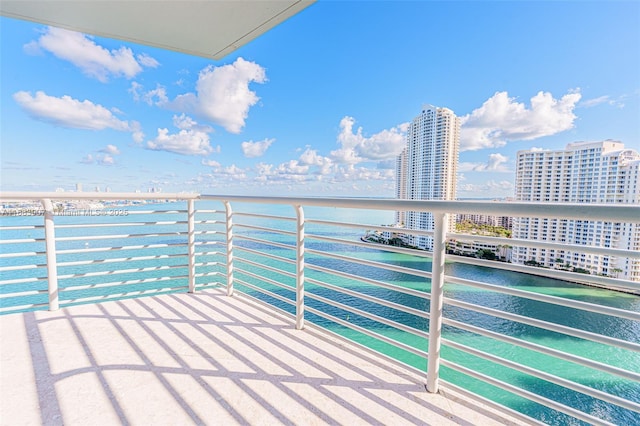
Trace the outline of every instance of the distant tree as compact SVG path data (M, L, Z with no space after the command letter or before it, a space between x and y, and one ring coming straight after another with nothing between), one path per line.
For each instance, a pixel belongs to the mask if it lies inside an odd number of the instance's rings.
M389 245L396 246L403 246L403 243L401 238L396 237L389 239Z
M456 232L460 233L473 234L477 234L511 238L512 234L511 230L502 227L483 224L477 224L470 221L464 221L456 224Z
M495 260L496 259L496 255L492 250L488 249L479 249L477 252L477 257L483 259L491 260Z

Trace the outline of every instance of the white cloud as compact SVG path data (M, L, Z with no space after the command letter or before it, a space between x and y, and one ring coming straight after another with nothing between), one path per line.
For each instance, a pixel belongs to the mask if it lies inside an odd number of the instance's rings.
M377 163L377 168L380 169L391 169L395 170L396 166L396 159L391 159L389 160L381 161Z
M490 180L484 183L478 184L467 183L467 184L458 185L457 190L460 193L470 193L477 197L477 195L486 194L490 195L495 194L512 195L514 186L511 181L504 180L497 182L493 180Z
M252 158L261 157L267 150L276 139L263 139L265 140L255 142L251 141L242 142L241 147L245 157Z
M283 184L294 182L301 183L322 183L328 185L336 185L342 187L344 183L348 183L368 181L378 181L380 185L393 184L395 177L395 169L358 167L353 164L340 165L331 158L320 155L317 151L307 146L300 156L298 160L289 160L278 165L259 163L255 168L255 181L264 183Z
M255 166L255 177L252 179L258 182L265 182L278 183L295 181L296 182L303 182L311 179L312 177L309 173L309 166L300 164L297 160L291 160L276 166L270 164L260 163Z
M301 154L299 159L301 163L309 165L315 165L319 166L327 162L332 161L326 157L319 155L317 151L307 147L305 151Z
M148 141L146 148L156 151L165 151L172 152L183 155L208 155L215 151L211 146L209 139L209 133L214 130L208 126L202 126L190 117L183 114L179 116L173 115L173 123L180 131L177 133L170 134L168 129L158 129L158 134L154 140ZM220 147L217 147L217 152L220 152Z
M80 160L81 163L86 164L92 164L96 161L95 160L92 154L88 154Z
M150 56L146 54L137 54L136 57L139 63L144 66L150 68L156 68L160 65L159 62Z
M135 101L139 101L140 100L142 96L141 92L143 91L144 87L139 83L135 81L134 80L131 84L130 89L129 87L128 92L132 94Z
M501 154L497 153L494 153L489 155L489 159L486 165L486 170L494 171L504 169L503 164L507 162L508 160L509 159L505 156Z
M102 165L112 165L116 162L115 161L111 155L105 154L97 158L98 163Z
M214 160L210 160L202 159L201 164L210 167L218 168L222 165L220 163Z
M618 99L612 99L610 95L605 95L595 98L581 101L579 104L580 107L590 108L598 105L605 104L619 108L624 108L625 104L621 99L624 99L625 96L623 96Z
M140 144L144 141L145 135L141 130L140 128L140 124L137 122L133 121L131 122L132 132L132 137L134 141L138 144Z
M590 107L596 106L600 104L609 102L610 98L608 95L604 95L606 96L600 96L600 97L587 100L582 100L584 101L580 102L580 106L589 108Z
M142 66L155 67L159 65L157 61L148 55L138 55L136 60L131 49L124 47L110 51L96 44L92 39L84 34L54 27L48 27L44 34L37 40L25 45L25 51L32 52L43 50L48 51L59 58L70 62L82 70L85 74L102 82L107 82L110 76L123 76L127 78L132 78L143 70Z
M261 99L248 87L251 82L262 83L267 81L264 68L253 62L247 61L239 57L234 63L218 67L209 66L201 71L196 86L196 93L189 93L178 96L174 101L169 103L167 107L194 114L224 127L228 132L239 133L245 125L245 121L248 116L249 109Z
M316 173L320 175L327 175L331 173L334 169L334 163L332 159L319 155L316 150L312 150L311 148L307 147L305 151L301 155L299 158L299 163L303 165L316 166Z
M360 126L354 134L353 127L355 123L355 119L346 115L340 122L340 126L341 130L338 136L338 142L341 147L337 150L331 151L331 157L335 162L343 164L356 164L361 162L386 160L397 157L401 152L405 145L405 136L408 126L407 122L387 130L386 129L370 137L365 137Z
M334 180L337 182L343 182L366 181L374 180L379 181L393 180L395 177L395 171L387 169L372 169L361 167L356 168L353 164L341 167L339 167L334 176Z
M162 86L158 84L155 89L148 91L142 95L143 101L150 105L156 104L157 105L163 105L168 102L168 98L166 93L166 89Z
M139 124L135 122L129 122L120 120L108 109L100 105L95 104L88 100L80 101L66 95L59 98L50 96L39 90L33 97L30 92L20 91L13 95L14 100L20 105L22 109L34 119L62 127L92 130L103 130L108 128L120 131L129 131L134 132L139 131Z
M270 179L274 175L273 170L273 165L264 163L260 163L255 167L256 173L255 180L259 182L265 182Z
M99 151L110 155L119 155L120 153L119 149L115 146L110 144L101 150Z
M508 141L523 140L529 140L552 135L573 128L573 124L576 117L573 112L574 108L581 97L580 91L572 91L557 100L549 92L540 92L531 99L531 107L527 108L523 103L516 102L515 98L510 98L507 92L498 92L486 101L482 106L471 113L461 118L461 151L504 146Z
M249 187L255 187L256 179L248 177L247 170L245 170L233 164L227 167L217 166L213 166L213 170L209 173L200 173L195 177L185 182L185 185L190 186L195 185L199 187L218 188L223 188L227 190L233 185L241 185L239 186L249 185Z
M157 137L151 141L147 141L147 148L153 150L158 150L171 152L183 155L200 155L204 156L209 154L213 151L210 145L209 135L203 132L191 130L180 130L178 133L170 134L168 129L164 128L159 128Z
M224 178L232 180L243 180L247 178L246 170L240 168L234 164L230 166L226 167L220 167L215 170L214 175L217 177Z
M274 172L280 175L287 176L293 175L302 176L306 176L309 171L309 166L302 164L297 160L291 160L281 164L273 170Z
M494 154L490 154L487 163L480 163L462 162L458 164L458 170L462 172L475 171L505 172L509 172L510 170L504 166L508 159L508 158L501 154L497 153L492 153Z
M107 154L100 154L95 156L91 154L88 154L80 160L80 163L89 165L91 164L95 164L107 166L115 165L115 160L111 155Z
M167 96L165 87L159 84L156 85L156 88L145 92L144 90L144 86L134 80L128 90L128 92L132 94L134 100L137 101L141 100L149 105L153 105L160 106L166 105L169 101Z
M179 116L174 115L173 120L173 122L174 126L180 129L190 129L197 125L197 122L190 117L185 115L186 114L182 114Z
M207 126L202 126L186 115L182 114L181 116L174 116L173 121L175 126L181 130L178 133L170 134L168 129L164 128L159 128L157 137L152 141L147 142L147 149L166 151L184 155L195 155L206 156L214 151L210 144L209 133L213 130Z
M215 130L209 126L199 124L194 120L190 117L183 114L179 115L181 116L173 115L173 122L174 126L180 129L187 130L197 130L206 133L211 133Z

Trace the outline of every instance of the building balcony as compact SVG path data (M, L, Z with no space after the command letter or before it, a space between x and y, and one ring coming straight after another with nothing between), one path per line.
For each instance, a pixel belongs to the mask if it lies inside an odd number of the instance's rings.
M187 424L300 424L433 424L446 425L471 424L496 425L525 423L454 390L433 394L424 391L424 377L393 361L311 326L298 331L293 320L269 307L241 296L228 297L224 288L214 288L191 293L182 293L70 307L51 312L41 311L0 317L3 343L0 361L2 424L142 424L166 425Z
M0 331L0 424L207 424L570 424L580 421L595 424L634 424L640 412L640 310L640 282L452 255L445 253L446 240L461 236L446 231L450 214L482 214L638 223L640 206L552 204L220 196L185 194L43 193L2 193L0 200L5 207L0 228ZM637 251L480 236L472 237L480 243L623 257L634 263L640 259ZM360 241L366 231L399 232L433 239L433 252ZM395 210L432 213L435 231L390 229Z

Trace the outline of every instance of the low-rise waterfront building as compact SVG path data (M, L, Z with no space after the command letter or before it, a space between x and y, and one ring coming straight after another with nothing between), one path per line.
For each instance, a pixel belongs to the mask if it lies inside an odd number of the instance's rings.
M505 229L512 230L513 218L509 216L500 216L480 214L457 214L456 219L457 223L465 222L467 221L479 225L486 225L505 228Z

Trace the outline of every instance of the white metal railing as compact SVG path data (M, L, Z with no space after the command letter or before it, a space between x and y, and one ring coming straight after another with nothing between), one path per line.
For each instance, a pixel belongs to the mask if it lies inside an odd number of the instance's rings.
M427 391L437 392L440 386L461 390L459 382L441 379L443 367L553 410L593 424L608 424L606 420L573 403L579 394L621 409L623 418L640 414L640 394L612 392L553 371L546 371L508 353L534 354L621 381L620 389L640 388L640 312L636 309L624 309L445 274L447 261L537 275L638 292L640 283L604 277L447 255L446 240L457 235L445 232L449 214L474 213L632 223L640 223L640 205L582 205L479 202L220 196L188 194L161 194L163 200L182 201L186 207L175 210L133 210L115 220L74 223L56 216L54 202L62 200L154 200L159 194L73 193L2 193L0 201L38 200L44 208L44 222L36 217L28 224L16 224L6 219L2 221L0 244L0 301L47 295L47 301L0 308L7 312L44 306L53 309L73 303L182 290L191 292L208 285L225 285L230 296L239 289L293 314L297 329L304 329L306 320L332 325L396 349L404 361L425 371ZM389 230L385 225L311 218L308 209L319 208L433 212L435 219L435 231L402 231L435 238L433 252L365 243L357 239L331 236L318 229ZM530 312L520 312L444 293L454 285L491 295L551 307L627 321L636 331L623 338L567 325L547 317L538 318ZM541 330L579 341L586 341L617 351L634 362L615 365L584 353L578 354L529 339L526 330ZM640 251L615 248L573 246L543 241L518 241L498 237L472 236L476 241L579 252L640 260ZM484 361L512 372L563 388L572 398L553 398L509 380L507 374L486 374ZM339 246L369 252L377 250L413 256L419 266L431 259L430 270L359 256L357 252L346 254L335 252ZM359 272L376 270L409 278L421 284L415 287ZM253 205L292 206L286 216L253 212ZM492 324L509 322L525 330L519 337L494 328ZM489 340L510 348L506 355L481 348ZM483 344L476 346L458 340L458 333L468 333ZM197 208L204 203L218 203L220 208ZM460 353L477 361L470 363L453 353ZM147 215L161 215L159 220L149 220ZM340 280L347 280L358 285L342 285ZM27 275L44 269L46 275Z

